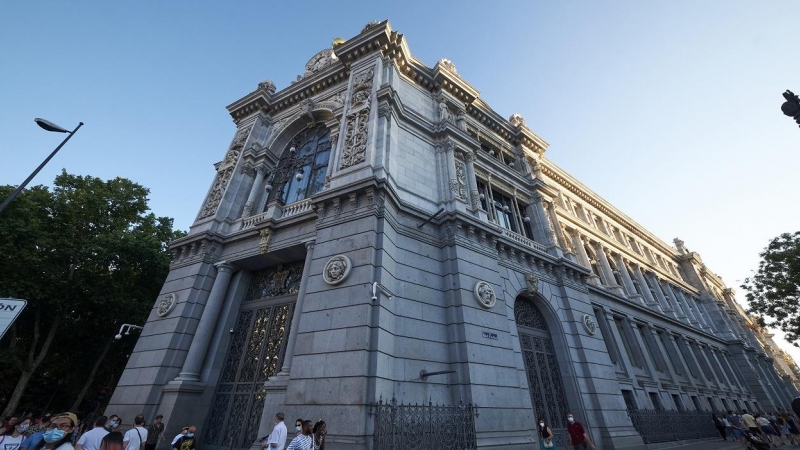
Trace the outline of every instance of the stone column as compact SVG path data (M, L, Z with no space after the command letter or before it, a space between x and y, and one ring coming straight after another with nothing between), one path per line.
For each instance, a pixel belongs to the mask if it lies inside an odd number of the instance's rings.
M711 362L715 364L714 367L718 368L717 373L722 375L724 377L722 381L726 382L730 386L731 390L735 389L736 385L733 374L728 372L724 369L724 365L722 361L722 356L717 352L719 351L709 347Z
M627 292L630 299L641 302L642 298L636 290L632 280L622 257L619 253L612 253L611 255L614 260L621 279Z
M602 283L598 275L596 275L592 269L590 259L586 251L586 247L588 244L588 238L581 236L579 232L576 231L573 236L573 240L575 243L575 247L581 264L591 271L588 277L588 281L592 284L599 286L603 284Z
M674 308L666 298L661 290L659 280L653 273L645 275L645 277L648 277L651 282L648 286L652 286L651 291L657 300L659 304L661 304L664 312L669 315L675 317L675 312Z
M708 369L710 373L711 381L721 388L724 387L723 380L719 379L717 371L715 371L710 358L708 346L697 344L696 347L698 351L698 357L703 359L702 361Z
M290 331L287 340L284 361L278 376L287 376L289 375L294 354L295 345L299 328L299 324L302 313L309 277L315 240L305 241L307 252L304 264L300 287L297 298L292 319Z
M634 378L635 375L633 370L633 366L621 335L619 334L613 314L607 311L604 311L611 336L608 338L612 339L619 358L619 365L623 372L630 378Z
M466 171L468 186L470 193L471 208L476 212L481 211L480 194L477 183L476 175L474 167L475 155L473 151L466 151Z
M663 310L661 306L658 302L653 296L653 293L650 289L639 266L635 263L631 263L631 267L637 280L644 297L646 305L650 308L658 311L663 313Z
M266 175L266 170L265 165L261 164L255 167L255 178L243 210L242 217L246 218L251 216L255 201L261 189L261 187Z
M690 297L685 296L680 288L676 288L672 290L674 295L677 299L681 300L683 305L685 305L686 310L690 324L695 325L699 325L698 314L692 302L695 301Z
M617 294L624 296L625 294L621 286L618 285L614 276L606 255L604 247L598 242L594 245L597 256L598 263L607 281L609 290Z
M552 225L556 240L557 245L563 250L561 251L567 252L568 246L567 246L563 236L563 229L560 223L557 212L557 206L554 200L548 203L548 207L547 211Z
M692 346L692 342L688 341L687 339L683 338L684 342L683 343L686 347L690 356L694 361L695 366L698 370L700 379L707 387L712 388L713 377L714 379L713 372L710 379L705 370L705 366L702 365L699 358L703 355L699 356L695 349L700 349L696 344ZM709 366L709 371L711 370Z
M206 303L200 320L194 335L183 366L176 381L200 381L200 374L211 339L218 321L219 316L228 288L235 267L223 261L216 264L217 275Z
M676 316L679 319L683 319L687 322L689 321L687 312L685 311L685 307L675 295L668 281L664 280L663 282L659 283L662 291L665 292L671 303L675 306Z
M540 194L536 193L532 197L531 202L527 209L527 213L532 220L532 231L534 236L534 240L544 245L549 253L555 256L561 256L561 251L559 247L556 251L557 246L553 230L548 219L545 207L545 200Z

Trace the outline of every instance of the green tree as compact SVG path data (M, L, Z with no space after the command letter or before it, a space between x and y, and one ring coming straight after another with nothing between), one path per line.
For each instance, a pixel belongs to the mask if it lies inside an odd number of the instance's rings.
M777 327L786 333L786 339L798 346L796 342L800 337L800 232L782 234L772 240L764 251L760 253L761 261L757 272L751 277L746 279L741 287L746 290L746 297L750 306L749 311L757 316L760 323L769 327Z
M29 305L4 339L0 358L14 368L16 382L2 415L11 414L19 407L27 388L34 377L72 382L71 391L78 395L78 405L90 387L105 355L113 345L110 341L122 322L142 324L146 319L167 273L170 260L167 243L183 234L172 230L172 219L149 214L147 202L148 189L123 177L109 180L63 173L55 178L53 190L38 186L23 191L0 217L0 296L26 299ZM13 187L0 187L0 198L8 195ZM43 365L53 348L57 348L48 364Z

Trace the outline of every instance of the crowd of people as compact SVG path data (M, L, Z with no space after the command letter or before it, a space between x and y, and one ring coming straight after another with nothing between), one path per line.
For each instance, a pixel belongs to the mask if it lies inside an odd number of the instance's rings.
M140 414L135 417L131 427L124 433L120 430L126 428L122 419L118 415L100 416L90 425L83 421L79 421L77 416L71 411L54 415L48 414L35 420L30 417L12 416L5 418L0 429L0 449L5 450L155 450L159 440L166 440L164 433L165 426L162 415L156 416L152 424L146 425L144 416ZM195 450L195 426L186 426L171 442L171 450Z
M757 413L751 414L746 410L742 410L740 415L733 411L729 411L725 414L712 414L712 422L719 432L723 440L728 440L728 436L740 442L745 449L754 448L758 450L767 450L771 447L779 447L787 444L784 439L794 446L800 444L800 430L797 417L793 414L785 413Z
M267 450L324 450L327 431L325 421L321 419L315 423L310 420L305 420L301 418L296 419L294 432L296 433L287 447L286 444L288 437L288 431L284 421L284 413L278 412L274 417L274 425L270 434L259 439L262 449Z

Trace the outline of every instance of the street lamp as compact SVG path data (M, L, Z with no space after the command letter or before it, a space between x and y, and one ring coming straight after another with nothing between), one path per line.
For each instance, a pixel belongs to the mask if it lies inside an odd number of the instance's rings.
M15 190L0 206L0 214L38 173L55 155L78 130L84 125L83 122L79 122L79 125L72 131L67 130L49 121L40 118L36 118L35 121L40 127L47 131L53 132L68 133L68 135L55 149L31 174L22 184L18 186Z
M129 335L132 328L133 329L138 329L142 331L143 327L130 324L122 324L118 334L113 338L116 340L120 340L123 336L123 331L125 335Z
M782 94L786 100L781 107L782 112L787 116L792 117L796 122L796 123L800 124L800 98L791 91L788 90Z

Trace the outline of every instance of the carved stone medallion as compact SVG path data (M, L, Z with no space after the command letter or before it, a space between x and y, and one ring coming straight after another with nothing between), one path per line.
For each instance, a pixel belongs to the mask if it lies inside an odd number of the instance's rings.
M331 285L336 285L342 282L349 274L352 268L351 260L346 255L337 255L330 258L326 264L323 271L323 278L325 282Z
M488 282L483 281L479 281L475 284L474 291L474 295L477 302L482 306L486 308L492 308L496 303L496 297L494 292L491 286Z
M157 311L158 316L163 317L167 316L174 308L177 302L177 298L174 293L170 293L164 295L161 299L158 306Z
M592 335L596 334L597 328L597 326L595 322L593 317L588 314L584 314L583 316L583 320L582 321L584 326L589 334Z

